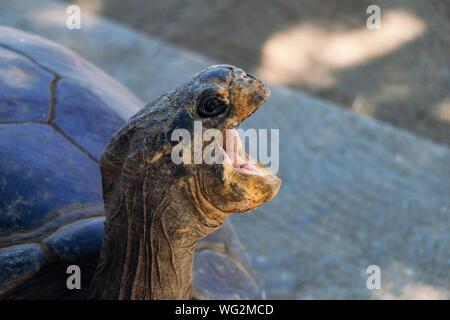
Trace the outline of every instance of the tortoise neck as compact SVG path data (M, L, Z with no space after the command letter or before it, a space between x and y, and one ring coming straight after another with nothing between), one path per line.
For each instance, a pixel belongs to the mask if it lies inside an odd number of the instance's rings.
M193 260L196 242L219 227L224 220L209 224L207 228L202 221L204 214L197 204L190 201L187 195L183 197L182 192L177 192L177 201L173 201L170 196L161 196L160 200L156 194L133 190L127 190L133 193L125 193L120 206L116 204L112 207L121 207L118 211L109 211L105 196L105 202L107 214L104 241L100 258L92 284L96 298L105 299L191 299L193 272Z

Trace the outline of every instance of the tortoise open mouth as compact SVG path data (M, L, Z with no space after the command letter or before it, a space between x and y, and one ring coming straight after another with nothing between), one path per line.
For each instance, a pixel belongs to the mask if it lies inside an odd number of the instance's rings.
M259 108L270 96L270 90L266 85L256 78L240 69L236 69L234 73L236 80L231 82L230 86L232 94L232 102L236 109L237 117L237 121L222 132L223 142L221 148L223 159L223 166L232 168L234 172L242 175L265 176L274 176L270 169L263 164L255 160L245 152L242 141L235 127L254 114ZM250 143L255 143L258 141L250 141Z
M255 175L260 176L273 175L269 168L268 168L263 164L251 158L244 150L242 141L236 129L227 129L225 134L223 136L223 143L221 147L223 155L223 165L227 167L231 167L235 172L246 175Z

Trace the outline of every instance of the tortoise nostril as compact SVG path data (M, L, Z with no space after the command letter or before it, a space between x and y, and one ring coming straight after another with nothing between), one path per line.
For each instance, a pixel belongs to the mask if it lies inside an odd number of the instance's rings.
M249 73L246 73L246 76L255 80L259 80L256 78L251 74Z
M254 98L257 102L261 102L264 101L264 97L262 95L258 94L257 93L254 97Z

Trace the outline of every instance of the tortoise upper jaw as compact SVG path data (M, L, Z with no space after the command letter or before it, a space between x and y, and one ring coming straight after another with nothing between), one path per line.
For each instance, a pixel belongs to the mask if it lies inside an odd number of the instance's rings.
M232 104L235 106L237 115L238 122L240 123L249 117L258 110L261 105L270 98L270 90L266 85L256 78L240 69L236 68L234 71L234 76L229 85L229 90Z

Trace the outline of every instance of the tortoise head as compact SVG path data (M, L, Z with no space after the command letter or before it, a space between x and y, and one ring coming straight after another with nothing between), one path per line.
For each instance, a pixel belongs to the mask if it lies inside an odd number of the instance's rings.
M107 200L113 189L124 190L125 180L141 180L140 184L145 188L145 181L149 182L148 190L145 194L152 196L158 193L164 193L172 198L172 203L182 203L185 208L187 199L209 216L223 216L235 212L245 212L255 208L273 198L279 190L281 182L268 168L249 157L243 149L241 141L235 129L241 122L254 113L269 96L270 92L262 82L238 68L227 65L218 65L206 69L196 74L184 84L173 91L161 96L138 112L113 138L103 154L101 162L106 206L115 199ZM117 185L119 180L122 186L113 188L113 184Z
M274 197L280 188L281 180L262 164L252 159L245 152L240 138L235 128L243 121L250 116L266 101L270 94L269 89L260 81L251 75L246 73L241 69L227 65L220 65L210 67L198 73L182 87L178 88L172 97L177 108L170 130L182 129L181 134L177 135L171 131L171 139L181 137L189 143L172 148L172 158L185 152L182 165L186 173L186 177L191 183L195 180L200 196L215 208L226 213L249 211L268 201ZM183 132L189 132L187 139Z
M245 153L235 128L245 119L255 112L269 96L269 90L258 80L235 67L222 65L211 67L195 75L182 86L157 98L131 118L127 124L116 133L103 153L100 161L103 183L103 193L106 211L105 238L99 265L95 278L100 296L108 297L161 298L189 298L192 284L192 262L195 243L221 226L230 213L247 211L253 209L274 197L280 186L280 180L261 164L251 159ZM208 141L205 137L211 129L213 133ZM137 268L130 276L131 265ZM114 283L113 288L108 287L105 283ZM124 262L116 267L117 261Z

